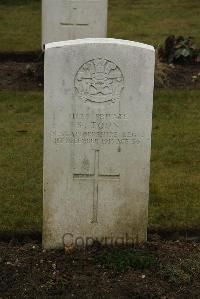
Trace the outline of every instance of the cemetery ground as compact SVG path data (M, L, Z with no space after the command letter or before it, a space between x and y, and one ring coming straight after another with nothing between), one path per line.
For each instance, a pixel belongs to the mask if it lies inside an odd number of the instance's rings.
M117 0L109 0L108 33L108 37L132 40L154 45L156 47L162 44L164 39L169 35L173 34L177 36L182 35L195 37L196 43L200 43L199 29L200 25L200 21L199 17L200 13L199 0L185 0L181 1L177 0L139 0L141 1L125 0L121 1ZM40 0L0 0L0 17L1 21L0 34L1 38L0 49L1 52L25 51L34 51L41 48L41 15Z
M200 243L168 242L150 242L134 249L125 247L108 249L96 246L85 252L81 251L66 253L62 251L46 251L42 250L41 245L36 242L19 244L13 240L10 244L0 243L1 258L0 263L1 278L0 283L0 294L1 298L110 298L138 298L142 299L153 298L165 299L180 298L186 299L191 298L199 298L200 290Z
M105 248L97 244L86 251L43 251L41 245L42 217L42 169L43 147L43 104L42 79L37 71L41 67L40 56L40 1L34 0L0 0L0 16L2 23L0 30L1 41L0 50L0 176L0 298L79 298L200 298L200 215L199 188L200 174L199 151L199 129L200 91L199 68L194 66L182 67L167 67L168 76L164 78L165 89L155 89L154 101L149 218L149 242L134 248L123 247L117 248ZM136 1L128 0L121 1L111 0L109 4L109 37L135 40L159 46L169 34L194 36L196 43L200 43L198 30L200 23L199 15L200 9L198 0L188 1L171 0L167 1L149 0ZM25 52L20 56L15 53L19 51ZM129 8L134 4L134 10Z
M1 144L1 166L0 170L1 182L1 199L0 222L1 231L0 256L0 298L11 298L15 296L22 298L34 298L47 296L51 298L92 298L96 296L100 298L199 298L200 292L200 245L198 241L200 230L199 173L199 102L200 90L173 90L161 89L155 91L154 104L150 194L149 225L149 242L134 248L105 248L97 244L87 251L68 252L63 251L43 251L41 245L42 213L42 167L43 123L43 91L0 91L1 100L0 104L1 124L0 128ZM179 241L166 241L166 237L172 238Z
M199 100L200 90L169 90L161 89L155 91L154 102L152 146L151 168L149 224L153 228L160 227L166 230L180 229L187 232L200 228L199 175L200 168L199 161L199 116L200 104ZM39 91L20 92L12 91L0 91L1 100L0 105L1 124L0 128L1 146L0 167L1 185L0 235L11 237L18 235L40 235L42 224L42 170L43 148L43 93Z

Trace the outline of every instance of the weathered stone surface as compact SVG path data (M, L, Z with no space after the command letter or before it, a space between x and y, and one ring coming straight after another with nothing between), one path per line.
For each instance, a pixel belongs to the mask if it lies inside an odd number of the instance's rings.
M107 7L108 5L107 0L42 0L42 45L52 42L82 38L99 38L106 37L107 33Z
M72 244L80 243L85 246L89 237L105 243L121 243L123 238L124 242L134 242L146 240L146 235L148 212L149 183L151 140L154 68L155 53L153 47L135 42L110 39L86 39L48 44L46 48L45 59L45 123L44 156L44 231L43 240L45 248L63 247L63 238L65 243Z

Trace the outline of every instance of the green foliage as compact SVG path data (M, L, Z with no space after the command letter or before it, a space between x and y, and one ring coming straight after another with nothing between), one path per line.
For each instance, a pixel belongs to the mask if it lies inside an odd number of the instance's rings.
M179 264L173 264L161 265L160 268L159 275L170 283L174 284L178 286L179 285L191 283L193 279L198 279L198 278L200 274L200 256L198 255L194 255L190 257L182 260L180 260Z
M167 264L167 265L162 266L162 267L159 272L159 273L162 278L170 283L177 285L177 286L180 285L191 282L190 281L190 276L186 273L179 267L176 265Z
M183 271L189 275L192 275L194 279L200 275L200 256L199 254L197 255L190 256L190 257L186 259L181 262L181 267Z
M180 36L176 38L176 37L172 35L167 38L165 42L164 47L160 49L159 54L160 52L160 56L165 62L178 64L191 63L196 63L200 62L200 51L194 43L192 38L191 37L185 38L181 36Z
M112 268L117 271L122 272L126 271L130 268L132 268L135 270L143 270L151 267L156 264L155 263L155 257L151 254L148 252L137 251L133 249L113 249L112 251L106 252L100 255L93 258L93 262L106 266L104 267Z

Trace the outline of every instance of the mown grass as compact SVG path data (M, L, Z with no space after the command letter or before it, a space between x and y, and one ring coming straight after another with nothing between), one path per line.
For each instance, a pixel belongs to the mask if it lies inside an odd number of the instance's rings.
M163 90L156 93L154 109L153 126L152 153L151 169L150 202L150 224L159 225L163 227L178 227L182 228L199 227L200 223L200 196L200 162L200 117L199 113L200 107L200 91L176 91Z
M0 211L0 228L1 232L5 232L9 231L18 233L21 232L36 232L41 230L42 212L42 164L43 124L42 114L43 108L42 93L8 92L0 92L0 138L1 142L0 147Z
M171 34L189 36L194 36L197 42L200 42L200 36L199 32L200 20L199 18L200 10L199 0L167 0L124 0L120 1L116 0L111 0L109 8L109 36L117 38L127 39L142 42L156 46L162 44L166 37Z
M200 189L199 183L200 179L200 150L199 146L200 136L199 130L200 124L199 112L200 108L200 91L171 91L161 90L155 92L153 123L152 153L151 170L150 195L149 224L156 226L162 226L162 228L188 228L200 226L200 203L199 199ZM0 166L0 233L28 233L41 232L42 222L42 157L43 135L43 94L39 92L0 92Z
M162 44L166 37L171 34L189 36L194 36L197 43L200 43L200 36L199 32L200 24L200 9L199 0L137 0L109 0L108 36L116 38L128 39L155 45ZM1 23L0 32L0 51L27 51L40 49L41 45L41 0L0 0L0 19Z
M1 22L0 31L0 52L9 51L30 51L37 50L41 48L41 7L40 1L36 0L0 0L0 24Z

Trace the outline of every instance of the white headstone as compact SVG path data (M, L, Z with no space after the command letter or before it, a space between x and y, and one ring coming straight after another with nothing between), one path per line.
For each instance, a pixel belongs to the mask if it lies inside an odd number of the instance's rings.
M72 41L48 44L46 48L45 59L45 115L44 148L44 223L43 240L45 248L54 248L63 246L63 242L69 244L78 245L86 245L91 238L103 243L132 242L140 242L146 240L148 209L152 117L154 66L155 53L152 46L142 44L134 42L111 39L85 39Z
M83 38L99 38L106 37L107 33L107 12L108 0L42 0L42 41L43 45L48 43L66 40L78 39Z

